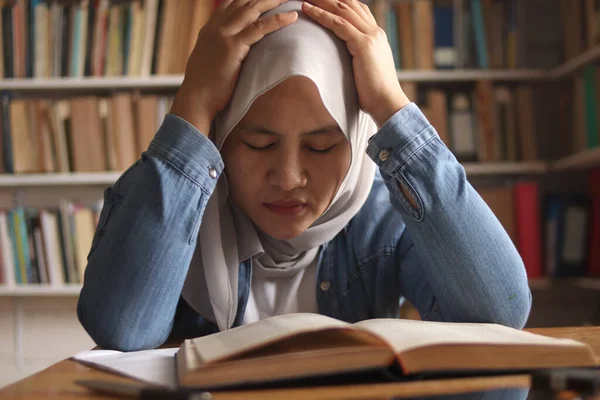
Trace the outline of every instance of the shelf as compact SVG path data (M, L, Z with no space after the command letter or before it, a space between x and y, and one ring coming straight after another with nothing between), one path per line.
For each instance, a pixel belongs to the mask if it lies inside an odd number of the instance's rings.
M77 185L111 185L118 179L121 173L117 172L109 172L101 173L59 173L37 174L0 174L0 187L14 187L37 186L61 186L66 185L70 186Z
M68 285L55 287L44 285L23 285L21 286L17 286L10 288L0 286L0 297L16 297L53 296L79 296L81 289L81 285Z
M184 75L167 75L165 76L135 77L122 76L118 77L107 77L95 78L91 77L73 78L36 78L14 79L0 79L0 90L9 91L55 91L59 90L74 91L98 90L109 91L129 89L176 89L181 85ZM547 72L541 69L523 70L493 70L469 69L467 70L433 70L429 71L417 70L405 70L397 71L398 78L402 81L434 82L453 81L472 81L484 79L507 81L525 81L547 79Z
M183 79L183 75L171 75L167 76L156 76L140 78L123 76L121 77L110 77L94 78L90 77L76 78L36 78L14 79L0 79L0 90L37 91L44 91L67 90L71 91L84 90L100 90L113 91L116 89L175 89L179 87Z
M547 79L547 72L542 69L532 69L520 70L500 69L496 70L492 69L467 69L459 70L433 70L429 71L417 70L405 70L397 71L397 76L400 81L433 82L460 81L492 80L499 81L523 81L542 80Z
M589 50L570 60L558 67L549 72L549 79L559 79L567 77L571 75L577 71L581 68L587 65L595 62L600 60L600 46L597 46Z
M584 151L558 160L550 164L550 171L561 171L583 169L591 168L596 166L600 166L600 147L595 147L597 148L589 149Z
M497 163L463 163L467 176L498 175L514 175L537 174L541 174L547 172L547 165L543 162L501 162Z
M543 278L538 278L529 280L529 287L532 289L547 289L555 287L564 288L568 287L573 288L596 290L600 290L600 278L588 277L551 278L545 277Z

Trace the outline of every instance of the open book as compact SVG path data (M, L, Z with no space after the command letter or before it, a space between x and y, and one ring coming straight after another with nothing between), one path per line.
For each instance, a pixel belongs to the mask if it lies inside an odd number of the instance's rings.
M388 369L404 375L435 373L450 373L508 371L519 371L557 367L583 367L596 366L597 362L591 348L585 344L569 339L555 339L494 324L446 323L393 319L374 319L351 324L318 314L289 314L270 318L215 334L185 341L176 354L178 382L180 386L214 387L257 383L381 369Z

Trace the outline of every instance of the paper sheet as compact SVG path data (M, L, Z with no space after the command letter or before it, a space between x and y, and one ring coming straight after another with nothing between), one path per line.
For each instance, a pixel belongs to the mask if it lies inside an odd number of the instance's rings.
M177 386L175 354L179 348L169 348L165 349L148 350L133 352L124 352L104 350L94 350L81 352L72 357L73 360L77 361L89 366L105 370L153 384L174 388Z

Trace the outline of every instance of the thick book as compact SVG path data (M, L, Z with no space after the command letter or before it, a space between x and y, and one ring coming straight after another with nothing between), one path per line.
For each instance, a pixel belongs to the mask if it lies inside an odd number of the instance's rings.
M596 367L597 363L590 346L570 339L555 339L491 323L456 323L393 319L373 319L351 324L318 314L300 313L273 317L218 333L184 341L176 354L177 376L179 386L208 387L226 387L252 385L323 377L386 371L386 375L401 378L464 374L487 374L534 370L558 367Z

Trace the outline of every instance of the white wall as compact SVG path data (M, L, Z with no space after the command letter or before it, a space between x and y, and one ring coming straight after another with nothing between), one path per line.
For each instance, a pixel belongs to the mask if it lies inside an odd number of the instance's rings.
M68 297L12 297L0 297L0 387L3 387L75 354L80 351L93 348L94 344L77 320L76 312L77 296Z

